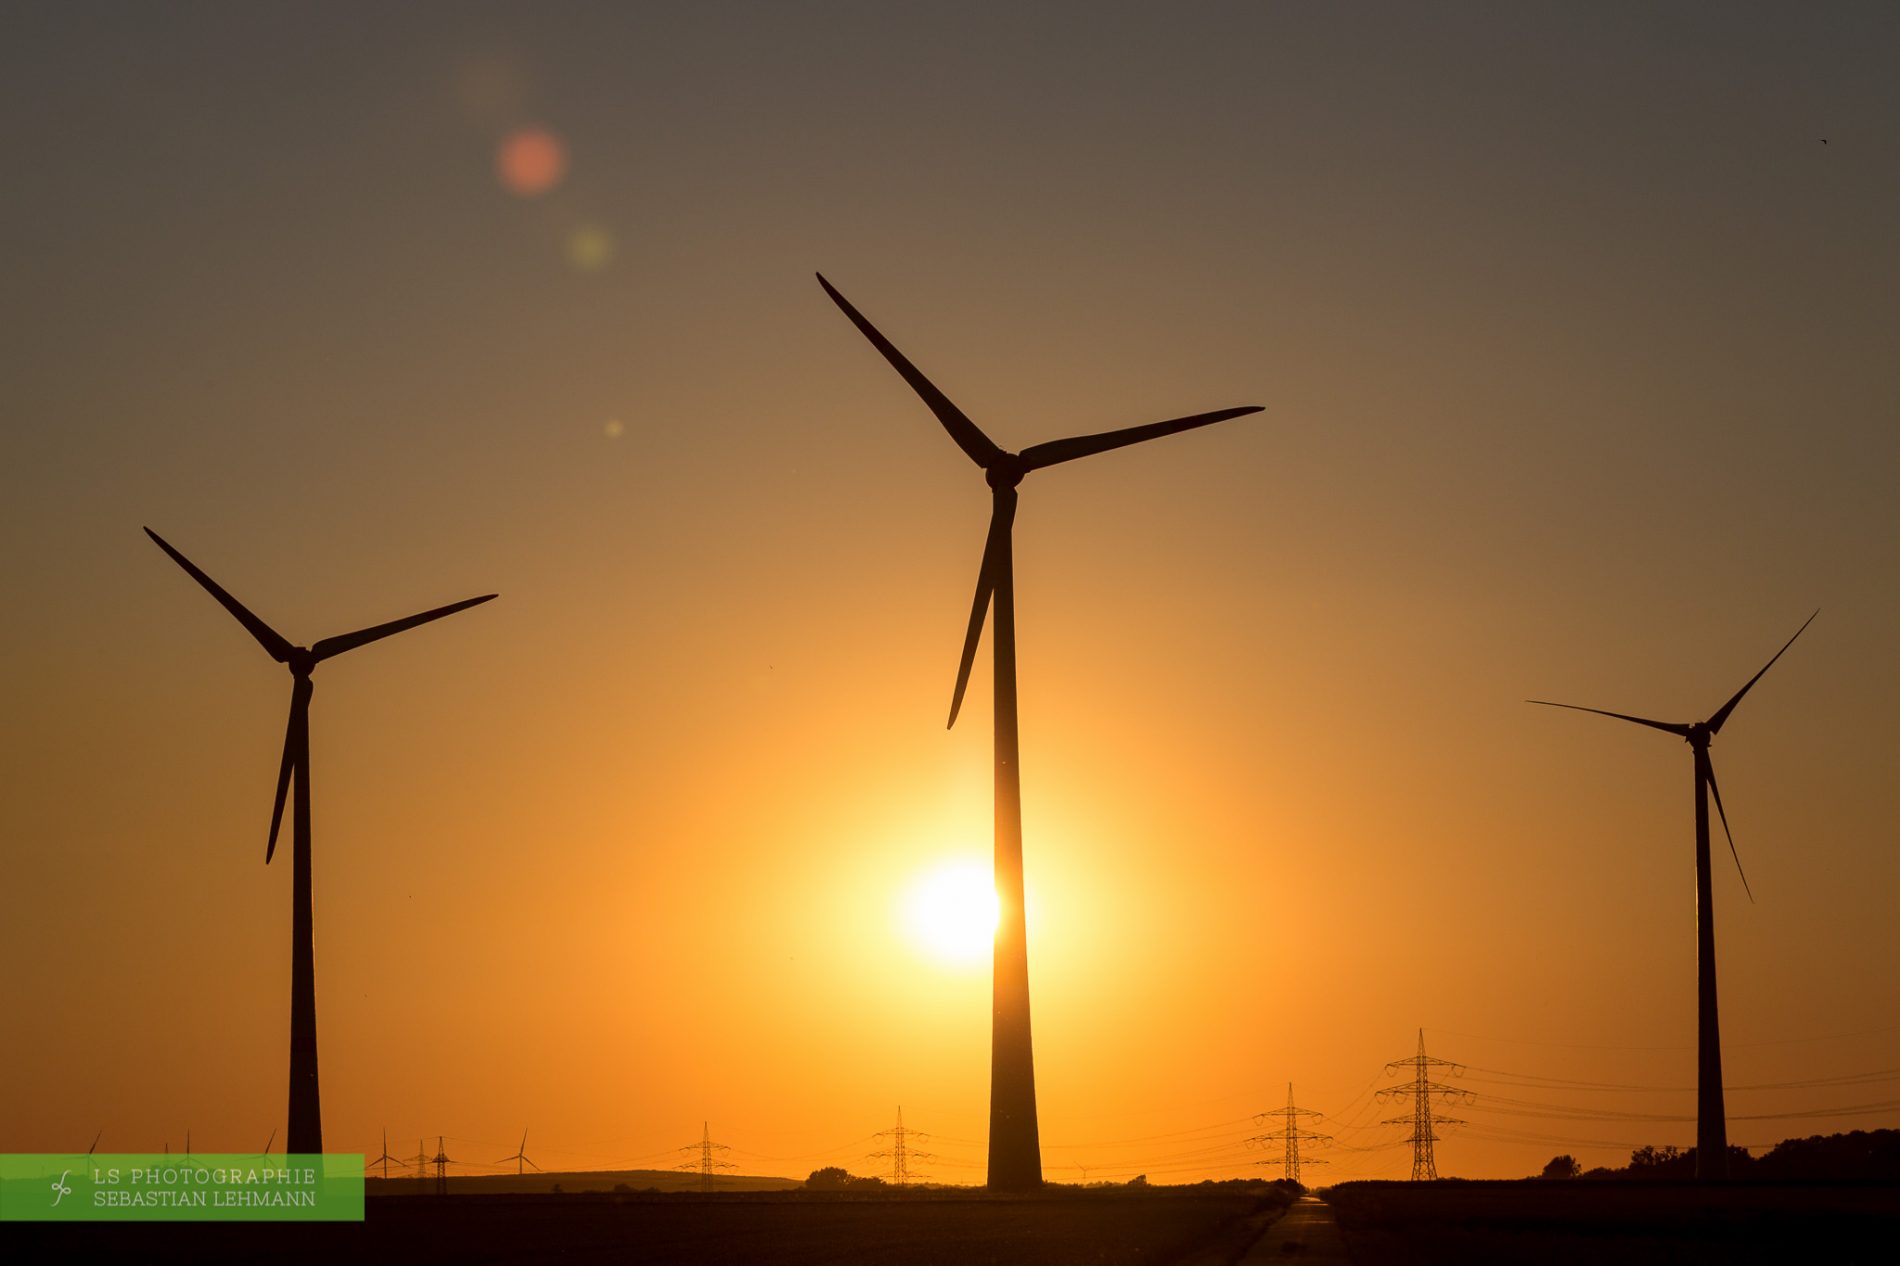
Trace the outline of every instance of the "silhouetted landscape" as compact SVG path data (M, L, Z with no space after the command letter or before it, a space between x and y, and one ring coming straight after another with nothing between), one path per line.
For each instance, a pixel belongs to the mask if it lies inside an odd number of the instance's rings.
M1892 774L1900 700L1900 232L1900 4L1105 3L408 0L7 1L0 10L8 269L0 294L0 593L0 1027L0 1258L15 1263L389 1261L1181 1266L1876 1262L1900 1243L1900 788Z

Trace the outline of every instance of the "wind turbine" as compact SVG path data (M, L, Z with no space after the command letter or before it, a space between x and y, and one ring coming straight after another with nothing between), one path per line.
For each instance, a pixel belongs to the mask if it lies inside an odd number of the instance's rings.
M291 1154L322 1153L314 992L314 967L310 845L311 836L308 716L312 692L311 673L319 663L356 648L492 599L492 593L382 624L321 640L308 648L292 645L148 527L145 533L245 627L273 659L290 667L294 683L265 862L272 859L288 791L294 775L293 830L293 888L291 1042L287 1150Z
M819 274L822 288L932 411L952 439L983 472L992 491L993 509L950 709L948 726L957 718L988 609L995 603L994 656L995 882L1000 910L993 957L992 1091L987 1181L994 1190L1032 1190L1042 1183L1032 1055L1023 886L1012 538L1018 485L1027 473L1060 463L1260 411L1260 406L1245 406L1033 445L1016 454L999 447Z
M524 1172L522 1165L531 1166L540 1171L541 1167L525 1156L525 1146L526 1128L517 1153L503 1158L496 1163L503 1163L510 1158L518 1161L518 1176Z
M387 1136L385 1127L382 1131L382 1155L366 1163L365 1169L378 1164L383 1166L383 1179L387 1180L388 1176L387 1171L388 1163L393 1160L399 1165L405 1164L401 1160L390 1155L387 1151Z
M1527 702L1594 713L1627 721L1680 736L1693 748L1698 954L1698 1116L1696 1177L1702 1180L1720 1180L1728 1176L1728 1157L1718 1021L1708 809L1708 798L1713 798L1744 887L1753 901L1727 821L1709 755L1709 745L1742 699L1818 615L1818 608L1774 656L1707 720L1684 724L1653 720L1617 712L1541 700Z

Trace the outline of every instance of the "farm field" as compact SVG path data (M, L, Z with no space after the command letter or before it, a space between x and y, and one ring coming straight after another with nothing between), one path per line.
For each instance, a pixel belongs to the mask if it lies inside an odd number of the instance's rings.
M1286 1205L1280 1191L1204 1193L1167 1189L1145 1192L1078 1192L1003 1199L969 1191L860 1197L783 1193L370 1197L364 1224L245 1225L167 1224L9 1226L23 1260L190 1262L429 1260L502 1264L554 1259L576 1263L820 1264L898 1262L955 1266L1109 1266L1160 1263L1219 1266L1237 1261Z
M1900 1187L1893 1184L1732 1183L1711 1187L1671 1183L1526 1180L1513 1182L1347 1183L1325 1193L1356 1266L1427 1266L1489 1262L1646 1266L1650 1263L1823 1262L1833 1265L1889 1261L1900 1226Z

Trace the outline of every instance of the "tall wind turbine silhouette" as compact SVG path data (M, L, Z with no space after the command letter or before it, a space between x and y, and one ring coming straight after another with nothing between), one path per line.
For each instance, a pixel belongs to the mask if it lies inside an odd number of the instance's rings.
M525 1140L527 1131L524 1127L523 1138L516 1154L505 1157L495 1163L500 1164L511 1158L518 1161L518 1175L525 1172L523 1165L531 1166L540 1171L541 1167L525 1156Z
M489 594L319 641L309 647L295 646L260 619L149 527L145 533L239 622L273 659L290 667L294 683L265 862L272 860L289 788L293 781L293 890L290 1066L287 1144L288 1154L322 1153L314 990L314 965L310 851L311 829L308 721L313 669L326 659L495 598Z
M1710 744L1742 699L1818 615L1818 608L1774 656L1707 720L1684 724L1659 721L1601 709L1541 700L1527 701L1535 704L1579 710L1620 719L1683 737L1693 751L1698 953L1698 1116L1696 1176L1701 1180L1719 1180L1728 1177L1728 1157L1717 1004L1708 800L1713 798L1744 887L1753 901L1729 828L1709 754Z
M994 871L1000 912L993 953L992 1086L987 1182L995 1190L1031 1190L1042 1182L1031 1038L1022 852L1012 542L1018 484L1030 471L1260 411L1260 406L1245 406L1033 445L1015 454L998 447L820 274L822 288L925 403L964 453L983 470L992 492L993 509L947 723L955 724L989 607L994 603Z

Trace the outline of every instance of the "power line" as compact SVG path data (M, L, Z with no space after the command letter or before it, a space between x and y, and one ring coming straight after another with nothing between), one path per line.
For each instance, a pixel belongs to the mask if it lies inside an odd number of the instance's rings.
M447 1167L451 1160L446 1154L444 1145L443 1136L438 1136L438 1151L433 1160L436 1176L436 1195L447 1195Z
M909 1182L926 1180L928 1176L910 1172L909 1162L916 1159L937 1159L934 1155L916 1148L910 1142L914 1139L928 1139L928 1135L904 1126L901 1105L897 1109L896 1125L890 1130L878 1132L874 1137L887 1137L892 1140L889 1148L869 1153L868 1159L890 1159L892 1167L890 1181L894 1185L901 1186Z
M1462 1065L1427 1055L1423 1034L1419 1029L1417 1054L1412 1058L1389 1062L1385 1067L1386 1075L1392 1075L1408 1067L1415 1073L1412 1081L1378 1091L1376 1097L1383 1100L1411 1099L1413 1109L1408 1115L1389 1119L1382 1124L1412 1125L1412 1133L1408 1141L1413 1147L1412 1181L1435 1180L1438 1176L1435 1165L1434 1145L1438 1138L1435 1127L1439 1125L1464 1125L1463 1120L1433 1114L1431 1096L1436 1093L1441 1099L1468 1099L1471 1092L1430 1081L1429 1070L1443 1067L1455 1075L1462 1072Z
M709 1192L713 1190L715 1171L721 1169L735 1169L736 1165L714 1154L731 1150L726 1145L713 1142L710 1138L709 1123L703 1123L702 1141L697 1144L683 1146L676 1150L683 1152L699 1152L698 1159L683 1162L676 1168L700 1174L700 1191Z
M1302 1141L1320 1143L1332 1141L1330 1136L1300 1128L1297 1117L1304 1116L1317 1118L1323 1114L1315 1110L1295 1107L1293 1087L1289 1081L1286 1107L1257 1115L1255 1120L1263 1122L1270 1117L1283 1117L1285 1122L1281 1129L1250 1137L1247 1143L1264 1145L1276 1140L1283 1144L1283 1157L1263 1159L1255 1163L1262 1165L1283 1164L1286 1177L1296 1183L1300 1183L1302 1162L1300 1147ZM1306 1160L1306 1164L1326 1164L1325 1160L1315 1158Z

